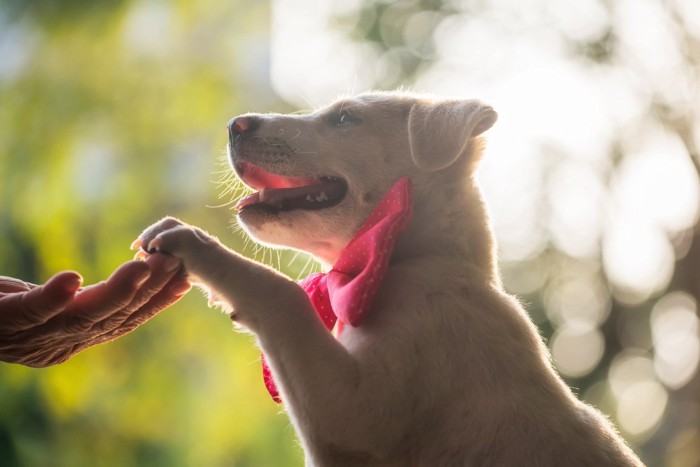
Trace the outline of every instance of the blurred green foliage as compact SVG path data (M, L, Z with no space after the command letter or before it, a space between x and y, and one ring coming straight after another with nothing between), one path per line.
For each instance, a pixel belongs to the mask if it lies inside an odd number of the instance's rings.
M267 43L268 2L144 2L19 1L0 3L0 273L37 283L64 269L77 269L90 284L103 279L133 254L128 247L141 230L164 215L173 215L205 227L240 250L244 240L229 227L232 214L226 208L208 208L226 203L230 198L217 199L219 180L228 119L253 105L276 103L269 89L265 56L255 53ZM92 349L57 367L39 370L0 364L0 466L218 466L268 466L301 464L301 455L288 420L268 397L260 378L259 354L249 336L234 332L228 318L207 308L201 294L193 293L135 333L112 344Z

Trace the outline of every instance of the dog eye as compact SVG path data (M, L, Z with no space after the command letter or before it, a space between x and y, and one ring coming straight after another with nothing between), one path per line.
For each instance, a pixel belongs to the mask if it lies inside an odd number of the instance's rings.
M357 122L360 120L355 117L347 110L341 110L337 115L335 121L335 125L343 125Z

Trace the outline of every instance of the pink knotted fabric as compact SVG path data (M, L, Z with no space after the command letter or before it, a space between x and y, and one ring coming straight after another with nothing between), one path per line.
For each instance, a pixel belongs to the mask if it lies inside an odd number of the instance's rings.
M330 332L337 325L336 336L340 335L345 325L359 326L366 315L385 275L394 246L399 236L407 227L412 217L412 195L410 178L403 178L394 184L365 221L328 273L313 273L299 283L308 296L318 315L326 327ZM279 403L281 400L269 368L263 355L263 375L265 386L274 400Z

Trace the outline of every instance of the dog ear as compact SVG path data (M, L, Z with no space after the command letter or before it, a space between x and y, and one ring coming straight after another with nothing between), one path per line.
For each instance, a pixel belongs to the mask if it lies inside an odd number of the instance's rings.
M497 119L497 113L489 106L477 100L446 100L433 102L427 101L417 102L412 106L408 118L408 132L411 155L414 162L419 168L430 171L438 170L448 166L455 162L465 149L470 139L479 135L490 128Z

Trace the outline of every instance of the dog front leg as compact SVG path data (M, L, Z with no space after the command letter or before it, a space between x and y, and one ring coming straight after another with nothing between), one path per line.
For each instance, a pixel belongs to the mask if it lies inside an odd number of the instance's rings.
M355 360L347 351L326 329L316 314L307 296L298 284L272 269L241 256L201 230L172 218L166 218L146 230L134 244L148 250L170 254L181 259L187 272L197 281L209 288L211 293L230 307L232 318L255 333L268 361L283 398L307 447L312 451L322 447L355 453L367 453L374 456L385 448L383 441L387 441L387 437L378 437L377 433L384 428L376 424L389 418L379 416L370 407L388 408L382 399L396 402L400 395L385 390L387 398L361 384L360 368Z

